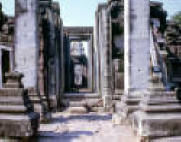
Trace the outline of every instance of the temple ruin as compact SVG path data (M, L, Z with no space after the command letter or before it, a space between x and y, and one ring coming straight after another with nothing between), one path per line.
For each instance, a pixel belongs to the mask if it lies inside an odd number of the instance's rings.
M99 4L95 12L95 23L94 27L68 27L63 24L59 3L51 0L15 0L15 17L9 17L2 12L2 5L0 2L0 127L0 137L8 137L20 140L26 140L35 134L40 124L51 122L51 114L55 112L84 113L95 112L100 113L105 112L109 112L113 114L113 123L118 125L127 124L131 125L132 129L139 138L139 142L149 142L159 139L161 137L169 137L180 136L181 130L180 98L181 93L180 89L181 85L181 38L181 26L171 21L166 21L167 13L163 8L162 2L151 2L147 0L108 0L107 2ZM18 133L16 129L20 130Z

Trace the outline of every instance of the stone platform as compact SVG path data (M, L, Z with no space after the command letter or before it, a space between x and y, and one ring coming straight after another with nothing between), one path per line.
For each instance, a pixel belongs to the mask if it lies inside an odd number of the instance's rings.
M22 88L21 79L24 76L16 72L12 72L14 73L7 73L6 76L6 81L8 85L5 85L6 88L0 89L0 137L9 137L13 137L14 141L17 138L31 137L31 136L35 135L39 126L39 114L34 112L33 110L34 110L32 103L31 105L31 100L30 100L26 89ZM13 88L8 88L8 86L10 86Z
M179 101L177 100L176 96L176 92L156 91L152 92L150 92L150 94L143 97L141 102L140 105L140 111L134 112L132 119L133 128L137 135L141 137L146 140L147 139L154 139L158 137L162 137L179 136L181 132L181 105Z
M62 104L63 111L74 113L81 113L94 112L98 112L103 111L103 102L102 98L97 94L95 93L65 93L61 101L61 106Z

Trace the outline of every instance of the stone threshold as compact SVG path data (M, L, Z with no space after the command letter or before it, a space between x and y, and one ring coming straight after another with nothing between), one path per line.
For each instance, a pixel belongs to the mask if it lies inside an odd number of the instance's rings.
M65 93L64 95L63 93L63 98L101 98L101 96L97 93Z

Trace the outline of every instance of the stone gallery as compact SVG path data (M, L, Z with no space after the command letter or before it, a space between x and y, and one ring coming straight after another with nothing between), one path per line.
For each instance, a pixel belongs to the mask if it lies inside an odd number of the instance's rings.
M0 2L0 139L14 141L36 141L31 137L38 137L38 132L43 123L51 124L52 118L52 114L61 113L108 113L112 113L112 121L114 125L124 125L131 126L132 130L137 138L137 142L161 142L160 138L168 139L173 137L172 142L176 142L175 136L177 141L181 141L181 122L181 108L180 104L181 94L181 29L180 25L172 21L166 21L167 13L163 8L162 2L155 2L147 0L109 0L105 3L100 3L95 12L95 23L94 27L70 27L64 26L59 3L51 0L15 0L15 17L9 17L2 12L2 5Z

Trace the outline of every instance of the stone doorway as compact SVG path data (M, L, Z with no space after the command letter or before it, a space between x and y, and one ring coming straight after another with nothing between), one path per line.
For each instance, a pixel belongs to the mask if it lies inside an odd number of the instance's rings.
M2 83L5 83L5 73L9 72L10 70L10 56L9 51L3 50L2 51Z
M91 27L64 27L64 38L66 42L64 45L65 52L64 53L66 57L65 58L65 92L68 93L90 93L94 91L93 85L94 81L94 75L93 71L94 67L93 55L94 57L93 48L93 28Z

